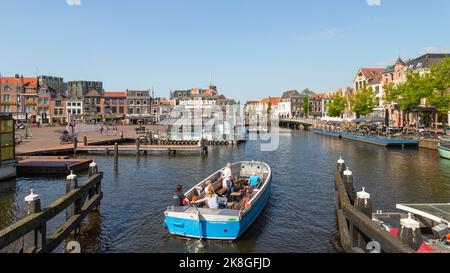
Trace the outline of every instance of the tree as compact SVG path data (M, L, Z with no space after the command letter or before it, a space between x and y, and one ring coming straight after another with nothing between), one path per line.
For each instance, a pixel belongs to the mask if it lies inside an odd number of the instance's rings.
M421 99L427 99L427 104L436 108L437 114L447 114L450 110L450 58L446 58L446 59L431 66L428 72L422 73L415 71L408 73L406 82L398 85L390 84L385 86L388 101L397 103L402 111L408 112L419 107Z
M428 103L432 106L436 107L437 112L441 114L447 114L450 110L450 58L446 58L444 61L437 63L433 64L430 68L430 73L426 75L426 79L429 83L429 93L427 97Z
M309 89L310 88L306 88L302 91L301 95L306 96L308 98L309 98L315 95L315 92Z
M311 105L308 97L304 97L303 100L302 106L304 115L309 116L309 114L311 110Z
M361 90L360 90L350 98L350 100L352 107L352 111L356 114L357 118L361 117L362 116L366 116L373 112L373 109L377 106L379 101L376 97L376 95L372 87L365 88Z
M346 98L344 97L339 93L333 96L332 95L332 100L328 105L327 107L328 111L328 115L331 117L342 117L344 111L346 106Z

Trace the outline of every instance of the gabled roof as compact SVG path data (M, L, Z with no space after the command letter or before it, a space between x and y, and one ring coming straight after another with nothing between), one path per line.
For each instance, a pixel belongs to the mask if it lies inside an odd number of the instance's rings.
M299 97L302 95L296 90L292 90L284 92L281 99L288 99L294 97Z
M385 68L360 68L355 76L354 80L355 82L356 77L361 73L363 74L370 84L383 81L382 80L382 74L385 72Z
M88 94L84 95L87 97L101 97L101 95L95 90L91 90Z

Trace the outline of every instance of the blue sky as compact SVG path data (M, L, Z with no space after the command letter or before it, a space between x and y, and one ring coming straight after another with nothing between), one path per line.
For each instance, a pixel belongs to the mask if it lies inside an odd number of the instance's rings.
M319 93L350 85L357 67L383 67L393 62L399 55L406 59L416 57L427 51L450 51L450 0L381 0L380 5L369 5L367 1L376 3L380 0L189 0L81 0L80 5L68 5L67 0L0 0L1 17L0 70L1 75L35 75L37 66L40 74L62 76L67 80L101 80L107 90L142 89L154 87L157 96L168 96L171 90L207 86L212 72L214 83L224 95L244 101L269 96L279 96L284 90L310 88Z

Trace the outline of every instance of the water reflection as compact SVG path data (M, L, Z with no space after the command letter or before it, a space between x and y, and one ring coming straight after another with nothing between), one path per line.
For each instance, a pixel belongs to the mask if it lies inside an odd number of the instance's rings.
M235 147L212 147L208 156L181 154L173 155L161 154L138 157L134 155L119 157L119 171L114 171L113 156L95 156L95 160L104 175L102 186L104 194L100 213L91 215L83 224L80 236L75 238L81 242L83 251L94 252L284 252L340 252L336 244L336 227L334 207L334 189L332 171L339 156L343 157L354 172L356 188L366 187L371 194L376 209L393 210L398 202L447 202L450 191L450 161L441 159L436 151L424 150L390 150L380 147L318 135L309 132L281 130L280 147L276 152L260 152L259 142L251 142ZM200 249L198 240L187 239L171 236L163 227L163 212L170 203L175 184L183 184L187 189L227 163L241 160L259 160L267 162L273 169L273 185L271 199L262 214L248 232L235 242L204 241L205 248ZM64 180L36 178L32 179L19 179L14 190L0 195L0 226L5 227L23 215L24 198L32 187L41 195L42 205L47 205L64 192ZM87 175L83 174L78 180L84 181Z

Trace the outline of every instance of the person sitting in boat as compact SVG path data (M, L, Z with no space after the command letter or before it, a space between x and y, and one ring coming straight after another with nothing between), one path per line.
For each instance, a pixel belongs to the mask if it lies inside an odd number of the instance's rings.
M176 188L176 192L174 196L173 197L173 206L176 207L182 207L187 205L191 202L185 197L186 196L182 193L183 189L182 185L177 185Z
M257 188L258 188L259 185L261 181L261 178L258 176L257 176L255 172L254 172L252 176L249 179L250 187Z
M209 189L206 193L206 195L204 199L202 199L195 201L195 204L200 204L205 203L205 208L214 209L219 209L219 202L218 197L210 187Z
M228 163L225 168L222 174L223 184L223 188L227 190L227 198L230 199L231 195L231 194L234 190L234 186L232 180L233 180L232 173L231 169L232 165L231 163Z
M208 193L210 189L214 192L213 185L212 187L212 182L211 180L207 180L205 184L206 185L204 190L206 194L207 193Z
M235 191L238 192L246 190L246 188L244 184L245 180L246 179L236 177L234 180Z

